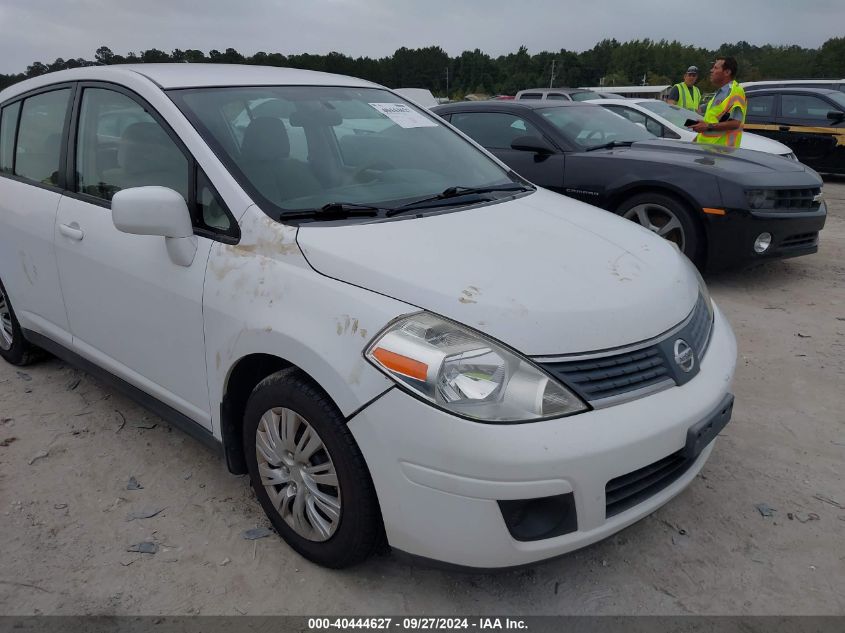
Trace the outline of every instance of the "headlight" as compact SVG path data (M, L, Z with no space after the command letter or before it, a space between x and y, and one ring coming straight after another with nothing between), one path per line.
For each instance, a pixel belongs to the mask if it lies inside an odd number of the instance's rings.
M758 189L756 190L746 190L745 194L750 208L755 210L762 209L774 209L777 198L776 193L772 190L766 190Z
M366 351L366 357L401 386L439 407L462 416L485 422L522 422L577 413L588 409L582 400L561 384L519 356L470 329L428 313L423 312L399 319L378 336Z
M687 262L691 270L694 274L698 282L700 296L703 297L712 321L714 313L712 299L706 284L701 274L695 265L688 259L685 256L683 259Z

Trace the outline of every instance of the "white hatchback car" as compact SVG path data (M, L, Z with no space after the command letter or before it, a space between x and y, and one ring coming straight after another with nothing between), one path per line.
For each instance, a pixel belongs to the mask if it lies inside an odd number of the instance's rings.
M409 554L465 566L491 568L531 563L590 544L644 517L686 487L701 469L732 410L736 339L691 263L670 243L619 217L528 184L446 123L379 85L342 76L252 66L150 65L79 68L29 79L0 93L0 356L22 365L41 347L116 385L171 422L222 451L232 472L249 474L259 500L279 534L304 557L335 568L363 560L381 540Z
M603 106L609 110L621 115L633 122L642 125L650 132L659 137L693 142L698 134L684 126L687 120L702 121L702 115L656 99L595 99L587 102ZM777 155L793 160L797 160L795 153L787 145L766 137L746 131L742 135L740 148L744 149L765 152Z

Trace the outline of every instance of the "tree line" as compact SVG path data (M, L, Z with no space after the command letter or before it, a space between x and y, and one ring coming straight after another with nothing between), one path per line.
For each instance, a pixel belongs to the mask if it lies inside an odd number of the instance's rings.
M755 46L743 41L733 44L723 44L716 50L695 47L676 41L642 39L622 42L605 38L588 51L574 52L563 49L531 55L523 45L517 52L495 58L477 49L452 57L436 46L415 49L399 48L392 56L375 59L368 57L351 57L342 53L288 55L263 52L245 56L232 48L208 51L175 49L169 53L154 48L120 55L103 46L97 49L93 59L57 59L51 63L35 61L19 74L0 75L0 89L29 78L60 70L85 66L133 63L235 63L307 69L354 76L393 88L404 87L428 88L436 95L459 99L469 93L494 94L514 94L520 89L547 86L584 86L661 85L679 82L688 65L697 65L701 71L699 86L705 91L709 90L708 71L716 55L731 55L739 61L739 81L790 78L845 78L845 37L828 39L818 50L796 46Z

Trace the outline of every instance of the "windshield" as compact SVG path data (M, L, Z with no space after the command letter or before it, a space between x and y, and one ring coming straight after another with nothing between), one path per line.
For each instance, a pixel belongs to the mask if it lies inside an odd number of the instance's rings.
M580 91L576 92L570 93L570 96L573 101L582 101L594 99L602 97L598 93L590 91Z
M845 93L830 93L825 95L837 104L841 110L845 111Z
M598 105L573 106L541 109L537 110L544 118L555 126L567 140L579 147L585 149L613 142L633 142L654 139L654 135L618 114L613 113Z
M697 121L703 120L702 116L690 110L684 109L677 106L668 104L662 101L654 100L650 100L637 103L641 106L668 120L677 127L685 127L685 122L689 119Z
M429 114L384 89L316 86L273 86L172 90L169 94L244 188L264 206L272 206L277 214L314 209L334 202L389 207L440 193L451 186L485 187L514 182L503 168Z

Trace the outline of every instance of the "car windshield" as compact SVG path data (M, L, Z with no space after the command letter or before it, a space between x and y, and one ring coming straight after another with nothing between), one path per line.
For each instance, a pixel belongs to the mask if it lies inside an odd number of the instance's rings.
M654 100L639 102L640 106L649 110L669 121L674 125L681 128L685 127L685 122L689 119L697 121L703 120L702 116L690 110L684 109L677 106L668 104L662 101Z
M570 96L573 101L584 101L599 98L601 98L599 94L595 92L591 91L579 91L570 93Z
M826 95L829 98L837 104L838 104L840 110L845 111L845 93L838 92L836 93L830 93Z
M622 143L648 140L657 138L642 127L617 114L613 113L598 105L581 105L575 106L539 109L538 112L548 121L556 127L567 140L579 147L585 149L613 142Z
M384 89L317 86L275 86L173 90L168 93L246 190L264 206L271 206L278 215L319 208L332 203L393 207L437 194L451 187L488 187L515 182L505 169L425 111Z

